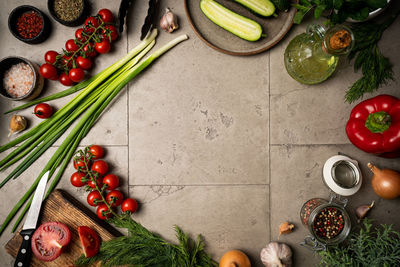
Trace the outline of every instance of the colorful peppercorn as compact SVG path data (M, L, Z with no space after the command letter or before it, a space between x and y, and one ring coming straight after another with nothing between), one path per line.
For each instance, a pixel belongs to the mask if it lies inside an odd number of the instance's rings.
M306 226L308 225L308 220L312 211L317 207L321 205L322 204L327 203L327 201L323 199L319 198L314 198L309 200L303 205L303 206L300 213L300 216L303 224Z
M313 229L314 233L319 237L325 239L330 239L334 238L340 234L343 229L344 225L344 220L342 212L334 207L326 207L319 212L316 216L314 220Z
M43 20L41 16L36 12L32 11L30 11L22 14L17 20L17 30L20 36L25 39L31 39L37 36L41 31L43 27Z

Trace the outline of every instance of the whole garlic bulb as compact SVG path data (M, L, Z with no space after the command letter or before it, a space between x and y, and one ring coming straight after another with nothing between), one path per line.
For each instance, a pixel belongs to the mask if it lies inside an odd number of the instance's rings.
M292 265L292 251L289 246L283 243L274 242L270 242L266 247L262 249L260 254L261 260L266 267L291 267Z

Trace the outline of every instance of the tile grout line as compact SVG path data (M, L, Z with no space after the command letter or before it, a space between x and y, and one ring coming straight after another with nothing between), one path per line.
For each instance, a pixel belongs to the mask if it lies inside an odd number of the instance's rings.
M128 187L126 188L128 189L127 194L129 198L130 196L130 189L129 191L130 185L130 140L129 136L130 137L129 133L130 131L130 123L129 125L130 118L129 120L130 108L129 102L130 96L130 83L128 83L127 86L127 123L126 121L127 129L127 168L128 166L127 174L128 172L127 183ZM126 51L128 54L129 50L129 46L128 29L128 24L126 23L125 22L126 26Z
M269 243L271 240L272 233L271 216L271 192L272 194L271 187L271 183L272 179L271 174L271 82L270 78L271 66L271 53L269 49L268 54L268 168L268 180L269 178L268 185L268 205L269 209L268 213L269 217L268 219L269 223Z

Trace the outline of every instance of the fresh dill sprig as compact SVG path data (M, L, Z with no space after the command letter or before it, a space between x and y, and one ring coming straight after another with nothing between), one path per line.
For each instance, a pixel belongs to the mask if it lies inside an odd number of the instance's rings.
M99 253L95 257L87 258L83 255L75 262L75 266L87 266L101 261L101 266L119 266L123 265L139 267L211 267L217 266L217 264L204 250L204 242L199 235L196 242L194 241L177 226L175 226L176 234L179 244L172 244L163 239L158 235L148 230L139 223L133 220L127 213L123 215L111 218L108 221L118 227L127 229L129 233L128 236L121 236L102 243Z
M400 266L400 233L392 229L392 225L382 225L372 230L372 221L364 218L363 225L358 234L354 233L349 237L344 245L329 246L326 251L319 252L321 259L320 266L329 266L342 267L346 266L357 267L371 267Z
M356 73L360 68L363 76L352 85L346 93L345 98L347 102L351 103L363 97L364 93L371 93L390 80L394 80L392 65L387 57L383 56L379 49L377 44L385 30L390 26L400 13L400 11L390 17L383 23L379 24L368 22L352 27L355 38L355 45L348 57L351 61L355 56L354 69Z

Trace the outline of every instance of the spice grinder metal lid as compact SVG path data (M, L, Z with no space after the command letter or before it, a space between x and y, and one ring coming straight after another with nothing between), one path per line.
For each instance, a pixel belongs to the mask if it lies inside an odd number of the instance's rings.
M323 180L327 187L331 189L335 193L339 195L345 196L349 196L355 194L360 189L362 182L362 175L359 167L358 162L346 156L342 155L335 155L327 160L324 165L323 170Z

